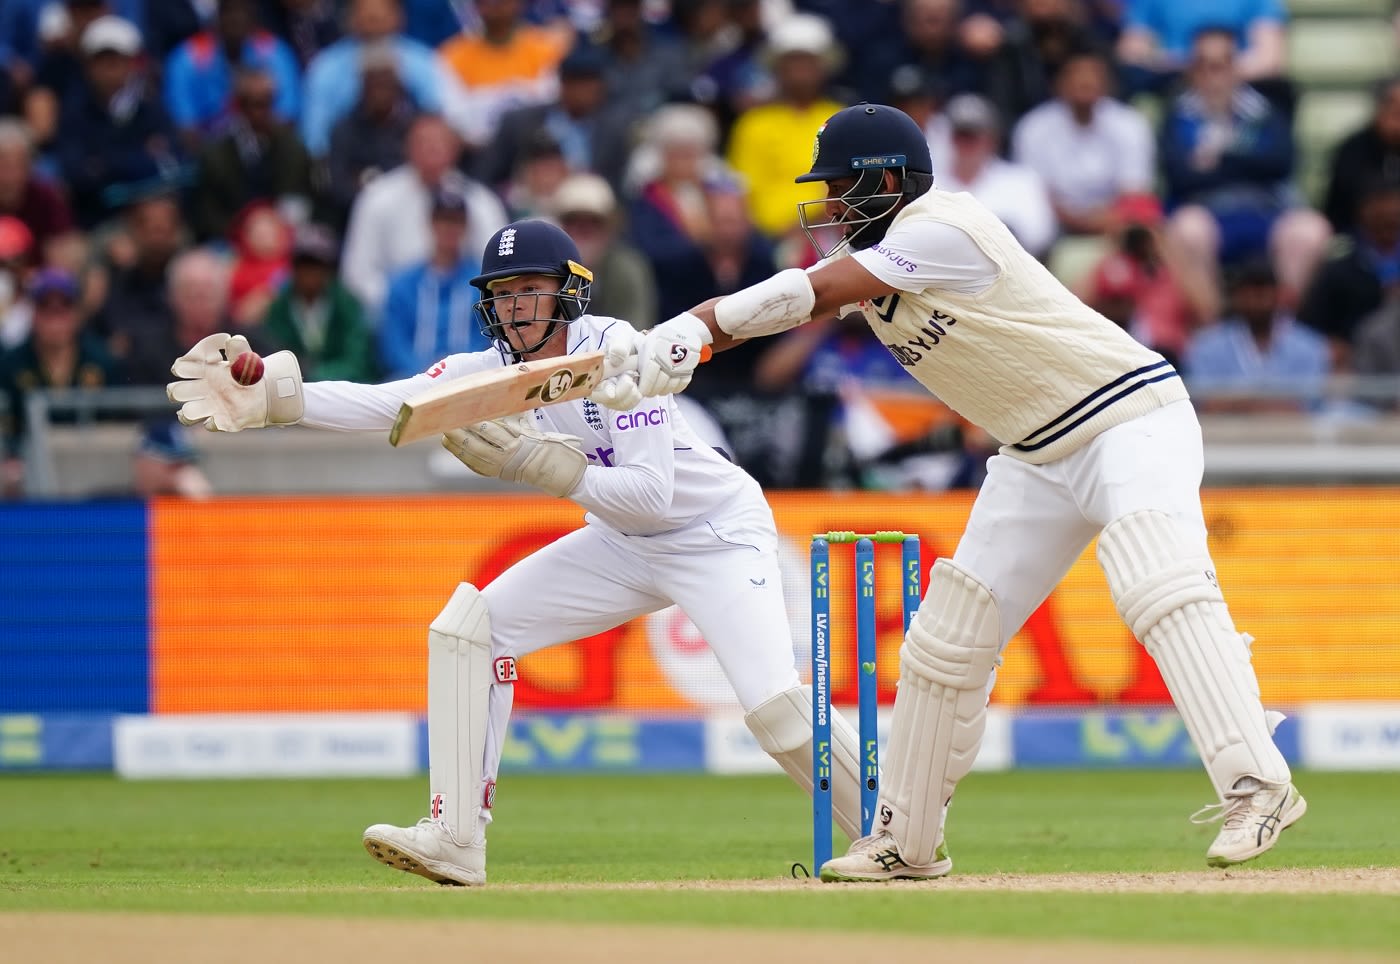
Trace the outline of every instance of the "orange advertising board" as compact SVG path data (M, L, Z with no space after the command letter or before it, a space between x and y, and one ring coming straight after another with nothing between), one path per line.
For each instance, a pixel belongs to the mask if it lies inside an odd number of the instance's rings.
M278 498L156 503L151 509L151 709L157 712L424 710L426 627L461 579L483 585L514 561L582 524L581 511L567 502L524 496L419 498ZM1254 656L1266 703L1285 707L1313 701L1393 699L1400 695L1400 488L1207 492L1205 503L1217 571L1240 629L1256 637ZM667 610L591 638L522 658L516 707L684 711L731 700L717 665L683 614ZM1117 617L1091 548L1011 643L999 675L994 701L1014 705L1163 700L1166 694L1153 668ZM902 529L922 536L925 575L936 557L952 553L971 505L972 494L908 495L797 493L770 497L784 542L784 576L795 659L805 668L808 609L806 542L813 531ZM881 698L892 700L901 632L897 547L882 547L878 573ZM849 557L833 546L833 696L854 703ZM1025 545L1007 551L1033 551L1034 533L1026 533ZM537 605L549 606L549 587L541 585Z

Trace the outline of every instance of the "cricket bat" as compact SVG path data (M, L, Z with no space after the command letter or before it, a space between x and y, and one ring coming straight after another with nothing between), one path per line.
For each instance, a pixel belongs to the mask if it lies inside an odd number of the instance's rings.
M403 403L390 433L390 443L394 446L441 434L450 430L587 396L603 378L604 352L595 351L543 360L525 362L452 380L414 396Z

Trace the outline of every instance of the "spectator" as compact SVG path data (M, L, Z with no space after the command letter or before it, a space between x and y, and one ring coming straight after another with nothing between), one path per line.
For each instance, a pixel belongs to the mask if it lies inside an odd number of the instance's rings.
M79 240L74 230L71 212L59 189L34 173L32 141L24 125L14 119L0 119L0 216L9 216L21 220L34 239L27 256L30 267L47 261L55 248Z
M689 92L690 76L686 70L685 54L682 47L663 35L645 20L642 0L608 0L603 22L587 39L603 51L607 65L605 76L608 101L634 117L647 116L666 102L685 99Z
M1136 110L1108 96L1110 66L1099 53L1084 50L1068 58L1056 80L1056 98L1032 110L1017 125L1012 139L1014 160L1034 170L1045 184L1060 228L1071 234L1102 234L1110 227L1110 218L1118 197L1151 192L1155 174L1155 143L1148 123Z
M738 118L732 131L728 154L731 167L745 181L754 222L763 233L775 239L792 230L797 222L797 204L820 197L820 185L796 184L793 180L810 169L814 138L826 119L844 106L825 96L825 88L843 56L825 20L812 15L798 14L781 21L771 32L766 56L777 85L775 101L749 110Z
M126 362L131 383L139 385L164 385L170 382L170 364L204 337L222 331L239 331L227 315L230 276L228 266L224 260L208 250L194 249L178 256L169 266L167 297L171 322L168 327L142 329Z
M940 79L915 65L905 64L896 68L890 74L886 93L881 101L895 107L910 116L925 133L936 171L943 169L951 156L951 128L943 109L947 96Z
M240 71L235 83L235 109L226 131L207 144L198 159L198 176L193 192L194 227L201 240L226 240L235 216L251 204L259 202L286 202L298 207L309 206L314 192L312 161L292 125L280 120L274 112L275 85L271 76L258 70Z
M986 58L984 72L986 83L985 93L1013 123L1055 95L1061 86L1058 76L1071 59L1092 52L1106 69L1110 61L1084 20L1078 0L1016 0L1014 7L1020 13L1007 23L1003 40ZM1102 87L1105 94L1108 85L1106 76Z
M337 248L333 233L320 225L305 225L296 232L292 253L291 277L269 306L261 327L269 342L294 352L302 365L304 377L313 380L374 381L378 374L371 347L371 336L359 303L335 277Z
M735 36L728 49L707 65L691 84L691 95L714 110L723 129L729 129L739 115L770 97L772 84L762 64L762 57L767 38L762 15L764 0L731 0L727 3L728 31Z
M126 362L139 345L156 341L158 332L168 332L173 325L167 294L167 270L184 243L184 227L176 199L167 193L140 199L130 206L125 216L126 236L118 249L119 257L109 282L105 301L93 321L93 331L105 339L108 350L120 361Z
M997 215L1031 254L1042 259L1059 232L1046 186L1034 170L1024 165L1003 160L997 154L1000 137L1000 121L995 108L988 100L976 94L959 94L949 101L946 112L952 131L952 153L946 168L938 169L939 186L945 191L970 193Z
M1193 389L1207 393L1199 404L1205 411L1252 412L1297 411L1305 407L1315 407L1315 391L1330 370L1329 351L1325 339L1295 321L1284 309L1274 271L1266 259L1253 259L1233 270L1230 287L1231 317L1196 334L1189 344L1185 360L1185 373ZM1258 391L1253 397L1211 398L1211 389L1234 393Z
M132 457L132 494L141 499L169 496L195 501L208 500L213 494L213 485L198 465L199 456L190 439L191 430L171 417L151 418L143 424L137 446Z
M55 269L45 269L35 277L30 287L30 300L33 306L33 324L28 337L14 350L0 359L0 391L6 395L9 405L9 423L2 457L5 463L0 470L0 484L12 494L20 478L19 445L22 433L25 396L38 389L98 389L118 382L117 366L98 339L85 332L78 304L79 298L77 283L71 275Z
M229 316L240 329L256 327L289 273L292 237L291 229L272 205L263 202L250 205L236 219L230 233L235 255L230 277Z
M227 122L234 107L235 74L240 70L257 69L270 77L275 95L273 111L280 121L295 123L300 112L300 68L289 46L259 25L254 0L219 0L214 29L202 31L180 44L165 63L164 87L166 107L191 152L196 152L201 139Z
M122 8L132 6L130 2L114 5L105 0L66 0L62 4L50 2L41 7L38 26L36 58L23 100L23 115L30 128L36 146L47 150L57 130L62 105L80 94L84 86L80 39L89 24L99 18L115 13L135 22ZM10 4L0 4L0 11L8 8ZM28 72L30 65L26 64L23 69Z
M1357 374L1372 376L1400 376L1400 301L1391 301L1363 320L1357 329L1352 358L1352 365ZM1397 400L1393 395L1384 401L1385 407L1394 408Z
M25 291L30 269L30 258L34 243L33 235L23 221L9 215L0 215L0 357L26 339L31 328L32 308Z
M658 321L656 284L649 264L641 253L621 239L617 199L607 181L598 175L583 173L572 175L562 183L553 198L553 215L579 248L582 263L592 267L595 277L591 291L590 312L602 316L624 319L640 330L648 328Z
M561 146L546 130L537 129L520 151L510 182L504 186L504 198L511 220L547 216L553 209L555 195L562 184L571 174Z
M1400 297L1400 180L1373 180L1361 187L1354 231L1338 240L1327 260L1321 265L1308 288L1297 316L1301 322L1327 338L1332 348L1335 369L1343 370L1351 367L1352 345L1360 323L1383 305Z
M478 325L473 307L479 294L470 281L482 269L475 255L464 253L469 211L465 197L449 187L435 191L431 203L431 248L427 262L411 266L391 278L378 333L380 363L390 379L405 378L424 371L448 354L488 349L492 344Z
M402 14L398 0L351 0L347 21L350 34L321 52L307 69L302 108L302 138L308 150L316 157L325 155L334 123L351 111L359 98L362 47L366 44L386 43L392 46L398 57L399 77L419 110L436 113L442 110L444 80L438 60L432 49L402 35Z
M495 136L502 115L516 107L549 104L559 93L558 66L568 50L569 40L557 31L530 25L523 21L523 0L476 0L482 29L460 34L441 45L438 53L448 74L457 83L450 85L445 111L452 126L473 148L488 145Z
M464 253L474 255L483 250L491 235L507 222L505 210L496 195L477 182L463 177L455 170L461 149L460 141L440 118L425 114L414 121L407 140L407 163L375 179L361 192L352 209L342 264L342 278L370 317L376 317L383 304L388 275L406 266L426 260L429 250L430 194L441 186L452 186L464 194L468 208L468 229L464 242Z
M1321 254L1331 230L1319 214L1301 206L1290 178L1295 155L1289 120L1243 79L1237 68L1235 42L1228 30L1208 29L1196 36L1188 78L1188 89L1174 101L1165 119L1162 148L1169 207L1173 209L1170 230L1180 236L1185 247L1206 262L1236 263L1272 249L1285 301L1295 306L1305 280Z
M1192 331L1220 317L1220 298L1214 274L1200 271L1196 260L1185 256L1174 241L1161 234L1162 211L1159 202L1151 195L1125 195L1119 198L1107 219L1114 248L1091 272L1083 298L1086 303L1128 331L1137 341L1160 352L1175 364L1181 359Z
M1335 149L1324 208L1324 212L1337 233L1351 232L1355 226L1361 190L1379 179L1400 179L1400 77L1391 77L1377 86L1375 112L1366 126L1344 139Z
M358 192L374 177L403 163L408 132L417 114L413 101L407 95L398 74L398 59L392 47L376 44L364 46L361 61L361 94L355 108L337 122L332 132L326 161L330 196L340 220L348 212Z
M1147 90L1162 92L1195 58L1194 48L1200 33L1218 27L1240 52L1238 69L1241 79L1251 82L1280 77L1285 70L1286 47L1285 28L1287 13L1281 0L1127 0L1124 11L1123 30L1118 42L1118 58L1127 71L1129 93Z
M559 96L550 103L514 108L503 115L491 149L483 152L477 166L479 178L491 186L502 184L517 167L526 142L542 130L559 145L570 170L601 174L616 188L620 188L628 159L632 121L636 119L627 108L608 103L604 74L606 63L603 51L580 43L559 65Z
M150 95L136 65L142 48L140 34L132 23L110 15L94 20L84 31L81 41L86 81L81 90L63 105L55 147L63 177L72 193L75 213L81 226L92 228L109 213L105 191L115 184L145 176L151 169L164 170L179 166L174 129L158 99Z
M267 27L290 45L302 70L306 69L319 53L340 39L342 34L338 6L331 0L275 0L263 8Z
M144 16L134 18L133 22L141 24L146 38L148 50L158 63L163 63L179 45L202 30L215 12L215 5L207 0L143 0Z
M964 12L961 0L902 0L901 29L894 32L895 44L878 62L881 72L878 76L873 73L861 89L872 89L876 95L887 78L890 65L912 64L939 78L944 89L950 94L983 89L985 85L984 63L970 55L959 40L959 26Z

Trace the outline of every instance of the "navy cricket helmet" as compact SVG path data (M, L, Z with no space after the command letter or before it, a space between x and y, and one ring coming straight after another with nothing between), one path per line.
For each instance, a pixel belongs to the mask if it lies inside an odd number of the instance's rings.
M925 133L904 111L886 105L863 103L844 109L831 116L815 135L811 171L796 178L797 183L855 178L854 185L837 198L846 205L840 215L828 219L826 209L828 198L798 204L800 223L820 255L826 258L846 244L858 249L869 247L882 239L901 203L926 193L933 184L932 160ZM829 228L840 228L840 239L826 249L816 235ZM896 173L895 191L886 191L884 174L888 170Z
M580 263L580 253L574 241L560 228L546 221L533 219L512 222L494 234L488 242L482 258L482 271L469 282L482 293L474 308L482 329L508 358L535 351L556 334L560 325L576 320L586 312L591 296L592 272ZM493 295L491 284L524 275L545 275L561 279L558 291ZM554 294L555 312L543 318L532 316L522 318L512 309L508 313L513 322L503 322L497 310L506 302L537 298L535 294ZM506 325L551 320L544 335L532 345L516 348L506 337Z

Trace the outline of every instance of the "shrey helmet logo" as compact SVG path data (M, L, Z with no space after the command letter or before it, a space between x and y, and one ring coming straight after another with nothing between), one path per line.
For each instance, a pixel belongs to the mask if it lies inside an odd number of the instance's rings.
M514 244L516 229L512 228L508 228L500 235L497 252L498 256L507 256L514 253Z
M562 369L550 377L541 390L540 397L543 403L550 403L563 396L572 386L574 382L574 375L569 369Z

